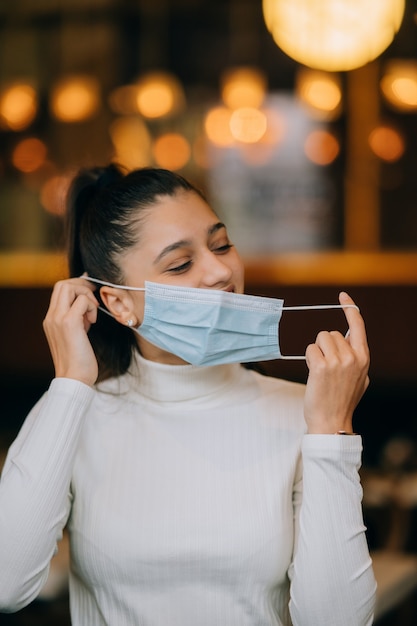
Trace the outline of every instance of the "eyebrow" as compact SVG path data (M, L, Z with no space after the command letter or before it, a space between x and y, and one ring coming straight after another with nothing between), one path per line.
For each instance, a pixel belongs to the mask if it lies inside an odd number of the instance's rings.
M171 252L183 247L192 245L190 240L180 240L165 247L158 255L154 261L154 265L160 261L167 255ZM207 232L209 236L226 227L224 223L219 222L209 227Z

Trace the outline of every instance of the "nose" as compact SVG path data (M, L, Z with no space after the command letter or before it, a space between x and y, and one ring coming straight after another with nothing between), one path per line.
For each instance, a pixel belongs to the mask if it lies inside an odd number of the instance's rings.
M204 256L202 267L200 282L200 286L203 288L214 288L221 289L231 284L233 275L233 270L225 261L226 257L217 255L210 251L207 251Z

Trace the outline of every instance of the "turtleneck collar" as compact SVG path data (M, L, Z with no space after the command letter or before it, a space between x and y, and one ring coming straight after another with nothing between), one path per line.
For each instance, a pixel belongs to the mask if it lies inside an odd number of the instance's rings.
M130 390L153 400L165 402L182 402L217 394L226 387L238 380L244 370L240 364L231 364L210 366L176 365L168 365L145 359L137 352L132 360L127 376L127 380Z

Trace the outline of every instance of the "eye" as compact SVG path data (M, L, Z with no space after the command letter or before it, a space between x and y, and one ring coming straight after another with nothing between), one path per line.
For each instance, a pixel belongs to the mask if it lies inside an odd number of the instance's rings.
M233 246L234 245L228 242L229 243L224 244L220 246L214 246L212 250L214 253L221 254L227 253Z
M172 273L179 273L187 271L191 266L192 265L192 261L190 260L186 262L174 267L168 269L167 272Z

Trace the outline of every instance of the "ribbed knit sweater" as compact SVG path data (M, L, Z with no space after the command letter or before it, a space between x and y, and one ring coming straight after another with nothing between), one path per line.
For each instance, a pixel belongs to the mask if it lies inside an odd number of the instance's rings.
M92 388L71 379L57 379L30 413L9 452L0 484L0 611L16 611L34 599L46 580L50 560L67 523L71 548L70 599L72 626L287 626L364 626L372 623L375 584L364 532L358 471L361 454L360 436L306 435L303 414L304 386L264 376L235 364L210 367L172 366L150 362L138 356L129 373Z

